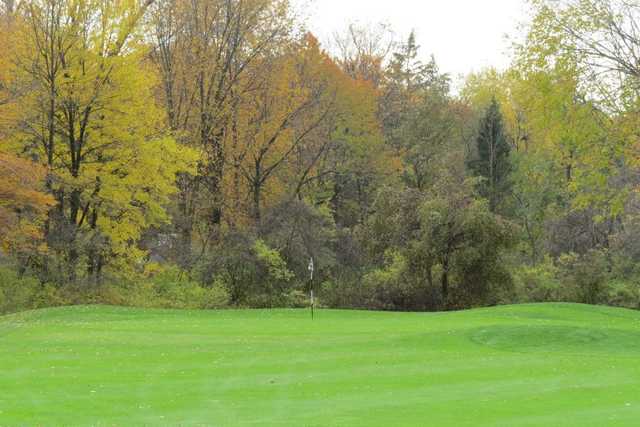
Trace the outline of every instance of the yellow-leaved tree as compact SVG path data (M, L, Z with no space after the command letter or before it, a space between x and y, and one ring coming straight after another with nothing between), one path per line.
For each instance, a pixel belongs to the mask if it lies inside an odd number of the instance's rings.
M52 202L52 198L43 192L46 169L30 161L8 153L4 143L11 132L11 124L15 122L16 112L16 101L20 94L15 81L15 68L8 54L11 45L15 42L14 35L19 23L14 17L15 9L14 2L5 2L0 5L0 244L5 251L26 252L42 249L41 231L38 226Z
M27 154L48 168L47 188L57 201L46 223L45 234L54 255L47 260L49 271L57 271L64 280L74 281L84 275L93 280L99 280L106 265L117 267L119 271L138 262L145 254L137 244L144 230L168 220L164 207L175 190L175 173L194 171L195 155L162 133L160 113L154 102L153 91L156 77L151 67L145 63L146 49L139 32L140 22L151 2L128 0L103 1L95 0L34 0L26 4L21 17L24 21L13 55L20 73L19 80L26 89L17 101L20 115L8 143L15 153Z
M327 200L316 196L330 188L335 189L334 178L360 160L369 167L359 169L362 176L382 168L382 161L376 164L377 158L383 151L381 134L376 119L376 93L370 82L355 80L341 70L335 62L323 51L315 38L310 33L298 42L289 46L289 50L258 64L255 71L261 77L254 80L253 96L240 99L234 104L232 125L224 145L228 154L227 197L235 218L247 218L253 221L260 221L264 207L269 207L286 199L309 197L320 203Z

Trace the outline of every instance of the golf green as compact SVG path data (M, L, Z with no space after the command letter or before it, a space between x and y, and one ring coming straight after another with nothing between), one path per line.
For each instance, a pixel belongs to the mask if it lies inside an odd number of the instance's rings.
M637 426L640 422L640 312L609 308L562 304L514 306L437 314L318 311L313 322L307 310L249 311L177 311L95 307L49 309L0 317L0 426L134 426L138 425L287 426Z

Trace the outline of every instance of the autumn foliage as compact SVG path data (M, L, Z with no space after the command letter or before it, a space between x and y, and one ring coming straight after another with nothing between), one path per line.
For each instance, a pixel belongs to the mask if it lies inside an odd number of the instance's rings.
M5 245L20 239L26 242L42 238L38 223L44 216L46 212L53 204L53 198L45 193L43 184L46 174L46 170L34 163L8 154L0 153L0 234Z
M451 77L421 51L415 33L399 39L387 26L352 25L326 45L306 30L287 0L1 0L0 5L0 238L3 244L0 261L42 285L44 300L206 308L226 305L264 307L305 305L312 286L325 306L405 310L444 310L519 301L559 300L640 305L640 250L634 239L640 229L637 119L639 101L637 61L640 43L634 23L640 12L634 5L606 0L531 1L534 15L526 38L514 46L513 64L504 72L490 69L469 76L455 92ZM315 260L314 282L309 281L308 259Z

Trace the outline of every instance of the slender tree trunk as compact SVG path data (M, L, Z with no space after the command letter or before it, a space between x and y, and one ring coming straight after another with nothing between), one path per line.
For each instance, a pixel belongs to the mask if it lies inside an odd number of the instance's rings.
M179 265L183 268L188 269L190 265L192 257L192 240L194 219L191 199L193 195L195 183L195 179L181 174L178 178L179 195L178 208L179 217L176 223L178 238L178 247L177 260Z
M538 256L537 243L532 231L529 219L525 215L524 222L525 228L527 235L529 244L531 251L531 255L532 265L537 265L538 261Z
M97 228L97 224L98 214L96 209L94 208L91 214L89 224L91 229L94 234L94 241L90 245L87 255L87 269L89 280L95 285L100 284L101 262L100 248L98 246L98 240L95 235Z
M495 174L496 162L496 143L495 132L492 132L492 138L489 145L490 153L490 163L489 182L490 193L489 197L490 209L494 213L496 206L496 178Z
M255 183L253 187L253 213L254 219L257 224L261 219L261 189L262 185L259 183Z
M445 307L448 305L449 295L449 258L445 257L443 264L443 269L441 283L442 289L443 303Z
M233 179L233 198L234 196L233 205L233 210L232 216L235 218L230 218L230 223L232 228L236 228L237 224L237 216L240 212L240 201L241 197L240 192L240 181L241 177L240 166L240 162L236 161L234 164Z

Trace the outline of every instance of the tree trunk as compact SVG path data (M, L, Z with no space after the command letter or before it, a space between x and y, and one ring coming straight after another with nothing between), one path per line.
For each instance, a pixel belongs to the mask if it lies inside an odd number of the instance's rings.
M253 187L253 213L254 219L257 224L261 219L261 183L255 183Z
M190 267L192 256L192 238L193 232L194 214L192 206L191 198L194 192L194 186L196 186L195 179L183 174L178 176L177 184L179 189L178 213L180 217L175 221L177 234L177 252L175 256L179 266L185 269Z
M443 263L443 269L441 283L442 289L443 303L445 307L448 305L449 293L449 260L447 256Z

